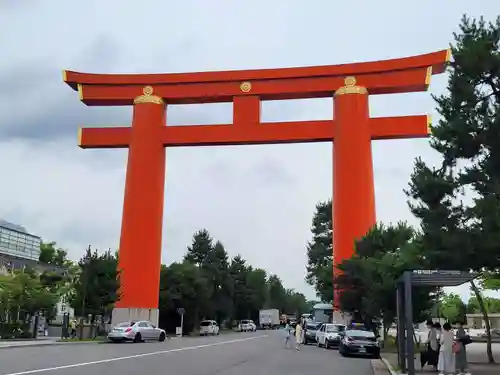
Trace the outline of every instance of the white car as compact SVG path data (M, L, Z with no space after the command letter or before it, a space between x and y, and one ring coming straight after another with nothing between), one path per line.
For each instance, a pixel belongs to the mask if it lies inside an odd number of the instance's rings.
M324 346L327 349L331 347L337 347L340 345L341 337L341 333L345 332L346 328L345 325L329 323L326 323L321 325L321 326L316 332L316 342L318 347Z
M243 332L255 332L256 330L256 326L252 320L241 320L238 326L238 331Z
M149 340L153 340L163 342L167 337L166 332L162 329L155 327L151 322L145 321L131 321L117 324L110 331L107 336L110 341L117 342L123 341L142 342Z
M214 335L219 335L219 327L216 321L212 320L202 320L200 324L200 334L201 336Z

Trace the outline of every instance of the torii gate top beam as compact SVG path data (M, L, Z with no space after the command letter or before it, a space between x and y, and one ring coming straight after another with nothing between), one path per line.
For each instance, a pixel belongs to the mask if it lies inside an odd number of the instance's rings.
M437 52L404 58L359 63L323 66L275 69L163 74L95 74L63 71L64 81L74 89L79 91L80 99L88 105L133 105L133 99L142 93L142 88L146 85L153 85L155 94L162 97L167 104L178 104L224 102L231 102L235 96L257 95L263 100L294 99L307 98L330 97L335 90L343 86L345 76L355 76L358 84L366 88L370 94L384 94L423 91L427 90L431 75L443 73L451 55L449 49Z

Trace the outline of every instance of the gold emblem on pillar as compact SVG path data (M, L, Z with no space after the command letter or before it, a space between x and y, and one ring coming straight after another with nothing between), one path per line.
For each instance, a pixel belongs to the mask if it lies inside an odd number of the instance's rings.
M164 104L164 102L162 98L153 94L154 91L152 86L145 86L143 89L143 95L137 96L134 100L134 104L150 103L155 104Z
M240 89L241 91L246 93L251 91L252 87L251 83L249 82L244 82L240 84Z
M341 87L334 92L336 96L348 94L367 94L367 89L364 87L360 86L356 86L356 78L352 76L349 76L344 79L344 85L346 86Z

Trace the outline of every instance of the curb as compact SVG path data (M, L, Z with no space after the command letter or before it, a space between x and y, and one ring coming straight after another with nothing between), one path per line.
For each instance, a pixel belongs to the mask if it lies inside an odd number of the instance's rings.
M10 345L0 346L0 350L10 349L23 348L37 347L46 346L53 346L74 345L79 345L98 344L103 343L99 341L99 342L86 341L84 342L58 342L44 343L40 343L28 345Z
M380 359L386 367L390 373L392 375L402 375L402 374L394 370L392 366L389 362L385 357L381 356Z

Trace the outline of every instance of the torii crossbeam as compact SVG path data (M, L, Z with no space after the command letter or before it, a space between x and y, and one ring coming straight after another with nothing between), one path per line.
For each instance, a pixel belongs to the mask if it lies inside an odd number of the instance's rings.
M427 115L369 118L369 95L424 91L428 89L432 74L443 73L450 58L450 50L443 50L435 53L390 60L328 66L276 69L172 74L93 74L64 71L64 81L79 93L80 98L85 104L103 106L134 105L132 126L103 128L84 128L79 130L79 147L84 148L129 148L119 255L122 297L116 305L114 317L119 320L142 318L157 321L159 278L161 253L165 166L165 147L294 143L305 142L333 142L334 214L333 244L334 274L342 261L351 257L354 251L354 242L365 234L376 223L371 141L385 139L422 138L428 136L429 120ZM334 97L334 116L333 120L263 123L260 119L260 105L262 100ZM173 126L166 123L166 104L233 102L233 124ZM338 294L333 304L338 307Z

